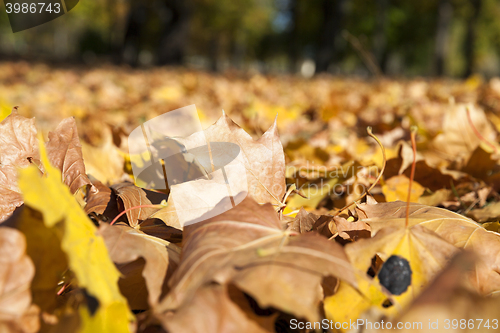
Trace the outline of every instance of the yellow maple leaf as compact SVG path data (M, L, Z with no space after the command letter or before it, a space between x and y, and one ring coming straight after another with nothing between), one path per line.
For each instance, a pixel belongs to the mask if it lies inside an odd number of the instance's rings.
M46 172L42 177L38 168L33 165L19 171L19 186L23 194L25 204L39 211L43 214L45 225L50 228L59 223L64 223L64 231L61 242L61 246L68 258L69 266L77 278L79 287L86 289L87 293L100 302L96 312L92 316L86 307L80 309L82 323L81 332L129 332L129 322L134 319L129 310L125 299L120 293L118 286L119 273L109 256L103 238L97 234L97 229L86 215L70 192L68 187L63 183L60 171L50 164L43 144L40 144L41 159ZM43 142L41 136L38 142Z

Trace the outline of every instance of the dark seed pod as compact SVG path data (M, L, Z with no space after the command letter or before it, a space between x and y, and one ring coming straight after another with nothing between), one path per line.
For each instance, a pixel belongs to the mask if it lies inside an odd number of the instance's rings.
M409 285L411 285L412 273L408 260L404 258L399 256L393 255L384 263L378 274L378 277L381 285L385 287L388 291L395 295L400 295L407 290Z

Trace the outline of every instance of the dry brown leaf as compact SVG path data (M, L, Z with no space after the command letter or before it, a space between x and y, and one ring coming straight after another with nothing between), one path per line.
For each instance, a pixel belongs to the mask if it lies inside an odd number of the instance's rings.
M60 304L60 299L56 293L61 287L59 283L68 267L67 257L61 248L60 239L60 235L63 226L59 225L53 228L49 228L44 224L43 217L41 213L28 206L23 206L11 217L3 223L6 226L14 228L23 233L27 243L26 253L30 256L35 268L35 274L31 284L31 293L33 298L33 302L45 313L53 313Z
M146 205L157 205L169 197L165 194L146 190L136 186L131 183L126 182L113 185L111 187L118 197L123 203L124 210L137 206ZM142 207L143 208L132 209L126 213L130 226L135 227L142 221L146 220L159 210L158 208Z
M456 247L470 250L476 252L480 260L476 264L475 271L469 275L472 284L481 293L488 294L500 290L500 273L498 269L500 265L500 234L486 230L470 219L458 214L444 209L411 203L410 208L409 226L418 224L433 231L445 240ZM374 205L359 205L358 212L360 218L371 226L373 235L383 228L393 226L402 227L405 223L406 202L381 203Z
M404 175L397 175L386 180L385 184L382 187L382 191L385 197L388 202L397 200L401 200L406 201L408 198L408 188L410 181L410 179ZM411 189L410 198L410 202L417 202L424 192L425 188L421 186L418 182L414 181Z
M16 166L6 165L4 166L0 166L0 223L9 217L16 208L22 205L23 201L20 191L17 185L17 175Z
M33 163L40 166L40 159L38 147L37 131L35 127L35 118L26 118L18 114L16 109L14 109L11 114L0 123L0 163L2 166L6 165L10 165L22 168L26 167Z
M414 176L414 180L421 185L434 191L444 188L449 188L453 177L448 174L443 174L443 172L429 165L426 160L422 158L417 153L416 166L417 171ZM413 160L412 148L405 143L401 143L401 147L398 154L398 157L394 158L388 160L384 176L385 179L389 179L392 177L399 175L403 175L410 179L411 169L410 167Z
M0 123L0 222L4 220L11 215L13 211L23 203L19 188L17 186L17 168L23 168L29 166L32 162L40 166L38 147L37 131L34 124L36 119L32 118L30 119L22 116L17 113L17 109L14 109L11 114Z
M441 154L444 158L454 162L463 163L468 160L473 151L481 144L481 140L474 132L473 128L468 119L466 105L461 104L454 106L450 106L445 114L443 124L443 133L438 135L432 142L434 149ZM474 126L481 135L487 140L495 142L497 134L487 119L484 111L476 107L470 107L470 117Z
M46 144L47 153L51 163L61 171L63 181L70 189L73 194L77 192L77 190L83 186L92 184L85 172L85 167L82 155L82 150L74 117L70 117L63 120L57 127L54 132L49 132L48 136L49 140Z
M362 238L371 238L371 233L369 225L362 221L354 221L350 222L344 218L339 216L335 216L334 220L338 234L342 238L346 240L356 241Z
M171 332L215 333L229 333L233 332L244 333L257 333L274 332L265 329L249 318L247 314L230 299L225 286L216 285L212 286L206 286L197 290L191 302L187 305L181 307L174 314L166 315L160 317L162 324Z
M356 286L353 270L346 257L341 246L316 234L311 233L291 237L289 232L284 232L282 224L278 219L273 207L269 204L261 206L248 197L235 208L206 221L187 226L184 230L185 238L181 263L171 280L171 291L154 312L160 314L173 310L190 303L198 290L203 287L214 283L225 284L231 283L255 299L261 308L273 307L302 318L314 320L319 319L318 306L322 298L321 283L324 277L333 276L344 280Z
M166 294L169 290L166 283L177 267L179 260L180 250L177 246L156 237L150 236L127 226L110 226L106 224L101 224L99 231L103 237L107 247L110 256L115 264L119 264L119 268L123 276L120 280L120 288L122 292L127 299L132 310L143 310L157 305L161 295ZM141 288L137 278L141 271L148 291ZM146 263L143 265L135 260L143 258Z
M117 197L115 193L108 187L99 181L95 180L93 184L98 191L89 191L86 198L86 204L84 210L87 215L94 213L106 222L109 222L116 217L119 213L117 202Z
M305 209L301 208L299 212L296 216L294 220L289 224L289 230L300 233L306 233L312 231L316 231L320 234L328 238L333 237L332 228L335 233L335 226L333 223L333 216L325 215L317 215L312 213L308 213Z
M26 254L26 241L22 233L14 229L5 227L0 227L0 255L0 332L11 333L26 333L37 332L40 326L38 317L39 309L31 303L31 294L30 285L36 270L31 260Z
M483 208L479 209L475 209L471 211L467 215L472 218L476 221L479 222L498 221L500 217L500 202L495 202Z

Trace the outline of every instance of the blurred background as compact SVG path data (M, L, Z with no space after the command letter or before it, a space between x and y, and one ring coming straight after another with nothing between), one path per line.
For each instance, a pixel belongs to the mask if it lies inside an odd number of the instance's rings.
M159 65L182 65L190 68L221 72L229 70L251 71L265 74L284 73L297 73L307 77L326 72L338 75L376 76L385 75L401 77L430 76L467 77L474 72L488 78L500 74L500 0L424 0L416 1L394 0L199 0L82 0L71 12L51 22L13 35L4 8L0 11L0 60L33 60L62 64L81 63L91 65L106 63L125 64L135 67L147 67Z
M0 121L8 116L15 105L22 116L36 117L37 126L45 136L65 117L75 117L81 139L87 172L104 182L111 182L131 168L128 159L128 134L143 123L165 112L195 104L204 129L221 117L221 109L254 138L260 137L276 120L289 169L315 165L347 168L351 164L382 167L384 158L379 147L367 133L367 126L371 127L386 149L388 159L397 159L413 124L419 128L418 150L434 170L447 167L462 172L463 166L478 144L477 133L496 143L500 127L500 0L199 0L80 0L79 4L67 14L43 25L13 34L4 8L0 6ZM306 202L296 195L289 207L312 209L340 207L358 196L360 192L338 195L320 191L314 200ZM288 183L296 182L297 187L331 181L356 189L356 182L367 185L372 179L361 173L357 180L325 179L317 174L293 176L287 173ZM484 152L475 177L489 176L497 162ZM436 179L446 179L440 172L414 180L425 187ZM495 191L500 188L499 173L493 172L495 185ZM465 105L472 105L472 119L466 118ZM384 177L396 176L399 168L386 171ZM464 182L463 196L470 192L469 183ZM383 199L380 188L371 191Z

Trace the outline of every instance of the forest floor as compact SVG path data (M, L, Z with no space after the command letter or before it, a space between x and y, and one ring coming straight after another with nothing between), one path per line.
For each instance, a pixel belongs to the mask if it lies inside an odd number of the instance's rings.
M174 68L133 69L109 66L94 68L60 68L21 62L0 62L0 251L6 255L0 267L0 332L9 332L164 332L274 332L305 331L322 328L334 331L374 331L399 327L404 331L437 328L452 332L497 330L500 283L500 79L475 76L463 81L446 79L367 80L321 76L311 79L288 76L217 74ZM186 118L195 103L197 112L193 119L176 121L160 116L180 108ZM176 145L191 152L163 158ZM155 159L162 163L157 175L152 175ZM184 133L183 138L165 139L171 133ZM198 148L206 142L207 159ZM132 134L139 133L146 139L145 144ZM203 127L204 138L194 133Z

